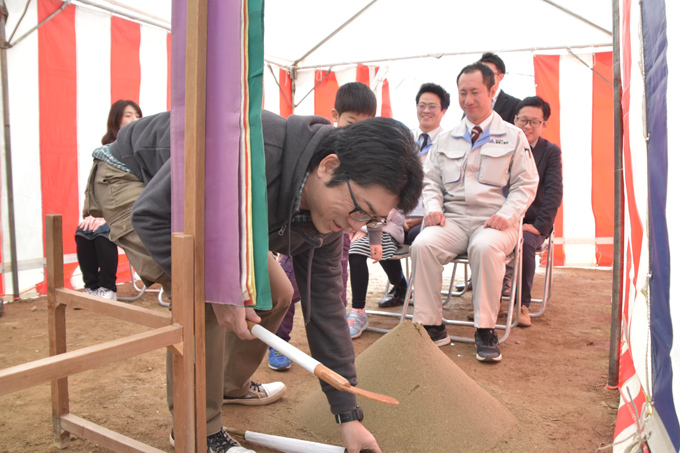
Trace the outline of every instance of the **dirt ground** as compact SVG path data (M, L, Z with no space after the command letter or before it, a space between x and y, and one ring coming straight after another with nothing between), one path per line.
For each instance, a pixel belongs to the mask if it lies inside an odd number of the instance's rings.
M608 365L610 318L611 272L606 270L556 268L552 297L543 316L533 319L533 327L513 329L507 341L501 344L503 360L496 364L480 363L475 358L474 344L458 343L440 349L445 355L518 419L518 426L490 452L594 452L612 442L618 397L618 391L606 389ZM171 424L165 401L165 351L160 350L69 377L70 409L73 414L168 452L173 451L168 442ZM268 407L230 407L222 413L225 426L265 433L316 440L315 434L299 424L298 408L318 387L317 380L296 364L285 373L269 370L265 360L253 378L259 382L283 381L289 389L282 400ZM48 452L56 450L52 443L50 384L43 385L0 397L0 452ZM0 318L0 370L48 356L47 313L45 297L4 305L4 316ZM69 309L67 313L68 350L72 350L140 332L145 328L88 312ZM367 308L376 308L385 286L385 275L378 266L370 266L372 279ZM447 317L462 319L470 309L469 294L451 301L446 309ZM353 342L358 356L383 336L378 333L366 332ZM101 452L106 450L72 435L69 452ZM291 342L302 350L308 351L299 309ZM155 294L146 294L134 304L159 310L168 310L158 305ZM470 450L452 444L443 450L426 446L412 451L442 453ZM387 317L370 316L371 326L391 328L395 322ZM412 415L411 424L427 424L429 417L439 414L418 413ZM385 376L385 388L368 388L373 391L389 394L389 382L396 376ZM472 329L449 327L450 334L472 335ZM135 290L129 284L120 286L119 295L131 294ZM540 291L544 274L538 269L535 288ZM245 446L264 453L273 451L245 442ZM488 429L494 430L494 420L489 420ZM466 410L451 406L450 411Z

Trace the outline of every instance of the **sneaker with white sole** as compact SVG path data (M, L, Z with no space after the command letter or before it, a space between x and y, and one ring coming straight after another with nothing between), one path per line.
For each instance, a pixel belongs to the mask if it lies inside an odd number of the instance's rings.
M221 430L214 434L207 437L207 453L257 453L254 451L243 447L227 433L223 426ZM170 436L170 443L173 448L175 446L174 433L174 429Z
M291 365L291 360L280 352L270 347L268 349L268 364L269 368L275 371L284 371L290 369Z
M240 397L224 397L223 404L237 404L251 406L261 406L270 404L280 399L285 394L287 389L284 383L278 381L266 384L258 384L251 380L249 392L245 395Z
M443 323L439 325L426 325L424 326L429 336L433 342L437 346L445 346L450 345L451 341L447 331L446 327Z
M475 333L476 359L480 361L499 361L503 358L498 344L498 339L494 329L477 329Z
M117 301L117 296L116 292L115 292L103 287L100 287L95 291L95 295L110 300Z
M367 316L364 310L358 311L356 309L352 309L347 317L348 326L350 331L350 335L352 339L358 338L362 333L367 328L369 324Z

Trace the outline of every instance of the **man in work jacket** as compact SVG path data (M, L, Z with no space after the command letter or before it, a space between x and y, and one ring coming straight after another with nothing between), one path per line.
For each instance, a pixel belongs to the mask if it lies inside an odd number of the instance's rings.
M414 268L415 306L413 322L423 323L435 344L442 346L451 343L442 318L441 288L443 266L459 255L467 252L472 272L475 337L477 359L481 361L498 361L502 358L494 328L500 305L502 283L505 270L505 259L517 243L519 221L536 194L538 176L529 145L522 131L506 122L490 107L495 91L493 70L482 63L478 62L463 68L457 80L460 105L466 116L454 129L441 135L430 151L424 165L425 176L423 194L424 214L424 229L416 238L410 249Z

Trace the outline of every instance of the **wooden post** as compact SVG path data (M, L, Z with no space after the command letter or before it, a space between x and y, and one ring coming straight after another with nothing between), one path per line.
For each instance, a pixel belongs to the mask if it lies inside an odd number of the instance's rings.
M62 217L58 215L47 215L46 220L46 249L47 267L46 271L47 287L49 347L50 357L66 352L65 305L57 303L56 288L64 288L62 226ZM56 447L62 449L67 447L70 441L70 433L61 428L60 417L69 413L68 378L64 377L51 382L51 393L53 428L53 440Z
M175 450L179 452L202 452L205 448L205 435L200 438L196 429L200 421L195 410L196 400L195 390L194 350L195 342L193 298L194 294L194 242L192 236L181 233L174 233L172 240L172 263L173 323L183 325L183 342L181 347L171 347L173 372L173 402ZM205 433L205 414L202 419L203 430Z
M198 444L205 448L204 440L207 436L206 430L205 317L204 264L205 200L205 143L207 58L208 0L187 0L185 107L185 178L184 211L184 233L193 236L194 246L194 259L193 278L196 283L193 287L193 297L187 301L193 301L195 342L195 392L196 436Z

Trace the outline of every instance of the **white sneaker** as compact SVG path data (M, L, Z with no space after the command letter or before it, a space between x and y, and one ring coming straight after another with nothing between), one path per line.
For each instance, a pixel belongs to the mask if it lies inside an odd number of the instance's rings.
M96 295L103 298L114 301L117 301L117 296L116 292L110 290L103 287L101 287L96 290L95 296Z
M223 404L237 404L251 406L261 406L270 404L280 399L285 394L287 389L284 383L278 381L266 384L259 384L252 381L251 380L249 392L245 395L241 397L224 397Z

